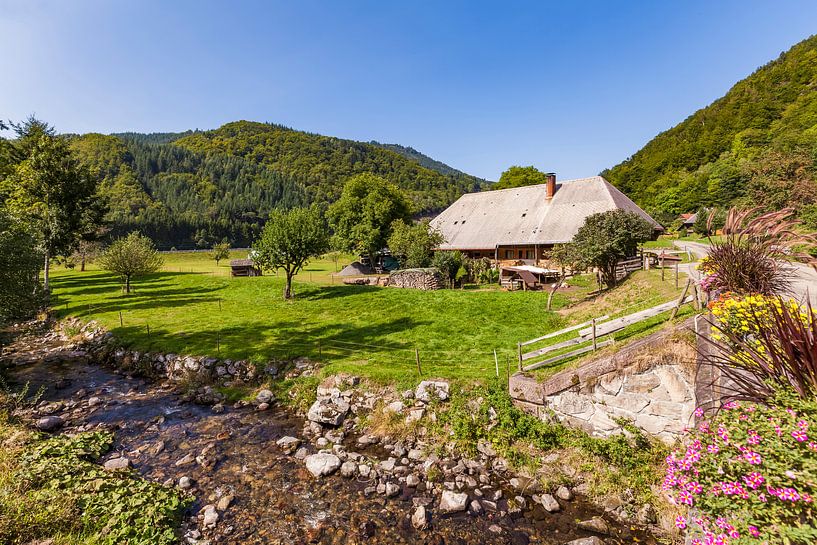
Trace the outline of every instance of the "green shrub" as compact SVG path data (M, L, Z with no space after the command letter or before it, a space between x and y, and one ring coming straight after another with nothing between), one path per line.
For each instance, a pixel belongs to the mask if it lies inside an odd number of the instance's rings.
M34 438L17 452L10 452L5 446L0 451L0 467L3 471L0 489L0 542L14 544L47 538L74 536L71 542L141 545L164 545L178 542L176 531L182 512L191 500L177 491L145 480L132 472L108 472L95 462L113 444L113 436L105 431L68 436L62 435L45 440Z

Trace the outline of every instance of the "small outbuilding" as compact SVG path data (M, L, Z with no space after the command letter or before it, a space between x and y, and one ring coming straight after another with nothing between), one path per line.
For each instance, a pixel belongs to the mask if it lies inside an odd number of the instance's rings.
M252 259L237 259L235 260L231 260L230 264L231 268L231 276L235 277L258 276L262 275L261 269L256 265Z

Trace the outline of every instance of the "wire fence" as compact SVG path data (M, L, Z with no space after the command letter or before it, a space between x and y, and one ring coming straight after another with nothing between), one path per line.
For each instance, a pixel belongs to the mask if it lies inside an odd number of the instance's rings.
M516 351L508 345L494 348L464 347L457 349L449 349L428 344L389 339L381 342L365 342L310 335L306 332L297 336L270 336L255 348L248 348L247 333L233 331L228 328L211 331L179 332L173 327L165 327L160 320L140 316L139 311L125 308L112 310L109 305L71 304L67 301L55 301L55 307L73 315L100 318L115 331L118 325L123 340L132 342L147 350L172 350L184 353L236 359L287 361L303 357L325 364L340 363L384 366L388 374L413 375L422 378L459 376L469 378L507 378L512 371ZM217 304L221 312L224 302L220 298Z

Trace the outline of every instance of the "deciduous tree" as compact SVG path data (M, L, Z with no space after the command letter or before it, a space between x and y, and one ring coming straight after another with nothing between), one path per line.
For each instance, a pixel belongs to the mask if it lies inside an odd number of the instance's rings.
M225 241L213 245L211 254L211 258L216 261L218 267L220 260L229 258L230 248L230 243Z
M391 226L397 220L409 221L411 214L410 204L400 189L383 178L369 173L364 173L353 177L346 182L340 198L328 208L328 217L335 234L336 244L346 250L353 251L368 255L371 263L375 263L376 252L386 246L388 239L391 234Z
M522 166L512 166L502 173L498 182L491 189L503 189L533 185L543 184L547 182L547 175L532 166L520 167Z
M650 239L653 233L653 225L636 213L620 210L614 210L590 215L574 237L573 242L580 258L590 266L594 266L598 269L601 282L608 287L613 287L616 283L616 265L619 260L635 254L639 244Z
M276 210L271 213L259 240L252 246L255 253L254 260L258 265L267 270L283 269L286 276L284 299L292 299L292 278L311 258L321 255L329 249L329 236L324 220L315 206L311 208L296 208L286 211Z
M388 240L388 246L394 256L398 256L401 268L415 268L428 267L431 263L434 249L440 246L445 240L440 232L430 227L429 221L422 221L415 224L409 224L400 219L391 224L392 233Z
M163 258L156 250L151 239L133 231L127 237L116 240L107 248L99 261L102 268L118 275L122 279L123 289L127 295L131 292L131 279L153 273L159 270L163 263Z
M41 301L42 295L38 275L40 269L41 257L36 249L36 239L24 229L22 224L14 219L6 210L0 207L0 287L0 322L12 319L27 317L35 310Z

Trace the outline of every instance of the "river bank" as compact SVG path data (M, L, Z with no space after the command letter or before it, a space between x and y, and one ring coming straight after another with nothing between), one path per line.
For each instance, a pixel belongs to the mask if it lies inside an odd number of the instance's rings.
M91 362L85 350L51 330L19 331L16 339L1 355L16 388L28 382L31 390L44 386L43 400L25 415L32 423L46 416L62 418L61 434L101 429L115 432L114 448L99 461L114 466L129 466L147 479L183 489L196 498L180 529L187 543L553 543L607 543L656 542L649 534L619 523L568 488L559 489L556 498L514 475L495 455L471 459L453 454L443 457L415 448L423 439L365 438L371 436L332 426L320 427L268 399L246 404L206 406L188 402L175 384L157 383ZM332 468L329 476L315 477L315 463L323 455Z

